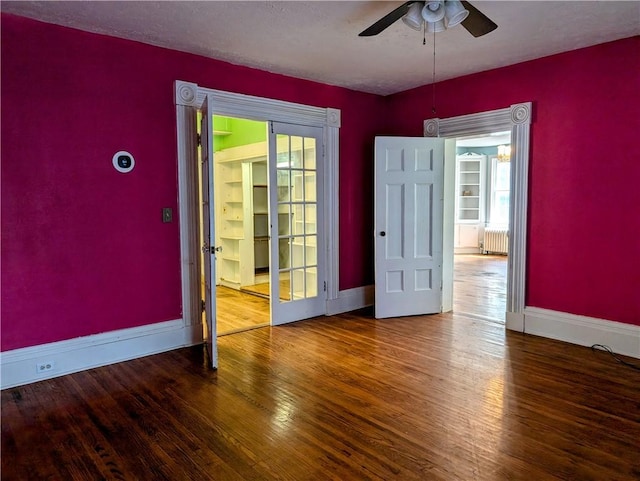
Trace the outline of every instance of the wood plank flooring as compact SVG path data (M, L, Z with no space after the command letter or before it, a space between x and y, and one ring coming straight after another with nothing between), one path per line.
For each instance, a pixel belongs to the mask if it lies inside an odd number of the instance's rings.
M269 300L258 296L227 287L217 286L216 291L217 325L217 330L218 336L229 334L252 328L268 326L270 322Z
M241 290L246 292L253 293L268 299L270 296L270 282L267 281L262 283L246 286L241 287ZM280 284L279 295L281 300L290 300L291 298L290 288L291 288L289 279L281 279Z
M454 259L454 311L462 313L474 313L474 315L504 323L504 315L506 308L506 256L472 255L457 255ZM217 327L218 335L225 335L247 329L264 326L270 324L269 300L246 292L223 287L217 287ZM267 296L269 292L268 282L254 286L249 286L246 290L254 290ZM288 282L283 285L288 292Z
M202 346L183 349L2 391L2 479L11 480L323 480L640 480L640 374L613 361L607 353L505 330L501 325L458 313L375 320L368 310L280 326L252 330L219 338L219 370L208 370Z
M454 256L454 280L453 307L455 312L471 313L495 320L504 322L506 309L507 257L498 255L474 255L466 254Z
M285 326L260 328L219 338L219 371L208 370L203 346L187 348L2 391L2 479L11 480L381 480L640 480L640 373L616 363L607 353L505 330L502 323L489 321L503 319L506 258L495 256L456 256L454 313L375 321L370 310L314 319ZM231 332L249 321L268 318L268 300L237 291L223 288L218 298L219 322L230 322L217 330Z

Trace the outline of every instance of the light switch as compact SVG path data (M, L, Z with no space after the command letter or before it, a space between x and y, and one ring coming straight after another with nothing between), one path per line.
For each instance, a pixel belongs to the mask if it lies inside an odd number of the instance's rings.
M163 223L171 223L172 221L172 209L170 208L163 208L162 211L162 219Z

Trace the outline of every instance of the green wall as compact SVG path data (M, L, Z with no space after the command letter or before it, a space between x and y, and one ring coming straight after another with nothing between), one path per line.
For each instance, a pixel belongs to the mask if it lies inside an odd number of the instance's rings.
M225 132L224 136L214 134L214 151L218 151L234 147L260 142L266 141L267 137L267 123L263 121L258 121L213 115L213 122L214 131Z

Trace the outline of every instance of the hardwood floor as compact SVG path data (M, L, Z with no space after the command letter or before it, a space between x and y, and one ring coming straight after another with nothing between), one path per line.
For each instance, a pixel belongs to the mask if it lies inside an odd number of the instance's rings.
M275 327L256 329L218 338L219 370L209 370L203 346L178 350L2 391L2 479L13 480L343 480L639 480L640 472L640 373L617 363L604 352L505 330L502 323L504 307L505 258L498 256L456 256L454 313L377 320L366 310ZM218 289L219 332L234 332L238 325L268 319L268 300L231 289Z
M268 299L270 295L270 284L268 281L257 284L246 286L241 287L241 290L246 292L253 293ZM280 282L279 295L280 299L285 300L291 300L290 287L290 281L287 279L282 279Z
M216 288L217 330L218 336L226 335L253 328L268 326L270 323L269 300L261 297L226 287L219 286Z
M457 255L454 259L454 311L461 313L472 313L479 317L482 317L504 323L504 315L506 308L506 256L472 255ZM218 312L217 325L218 335L225 335L257 327L263 327L270 324L269 303L269 283L263 283L255 286L248 286L239 291L224 287L217 287L217 308ZM283 291L288 292L289 287L288 282L283 281ZM253 290L263 296L257 296L246 293Z
M613 361L607 353L505 330L501 325L461 314L449 314L374 320L368 310L269 328L257 329L219 338L219 370L208 370L202 346L187 348L2 391L2 479L13 480L296 480L638 480L640 476L640 374Z
M454 256L454 282L453 307L455 312L471 313L504 323L506 309L507 257L498 255L472 255L466 254Z

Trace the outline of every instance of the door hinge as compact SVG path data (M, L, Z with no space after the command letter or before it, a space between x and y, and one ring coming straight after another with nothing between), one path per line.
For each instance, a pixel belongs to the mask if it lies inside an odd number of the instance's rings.
M201 312L205 312L206 308L206 303L204 299L201 299Z
M327 284L325 280L324 282L324 292L328 291L327 290Z
M202 145L202 139L201 134L198 133L197 136L197 145L200 146Z

